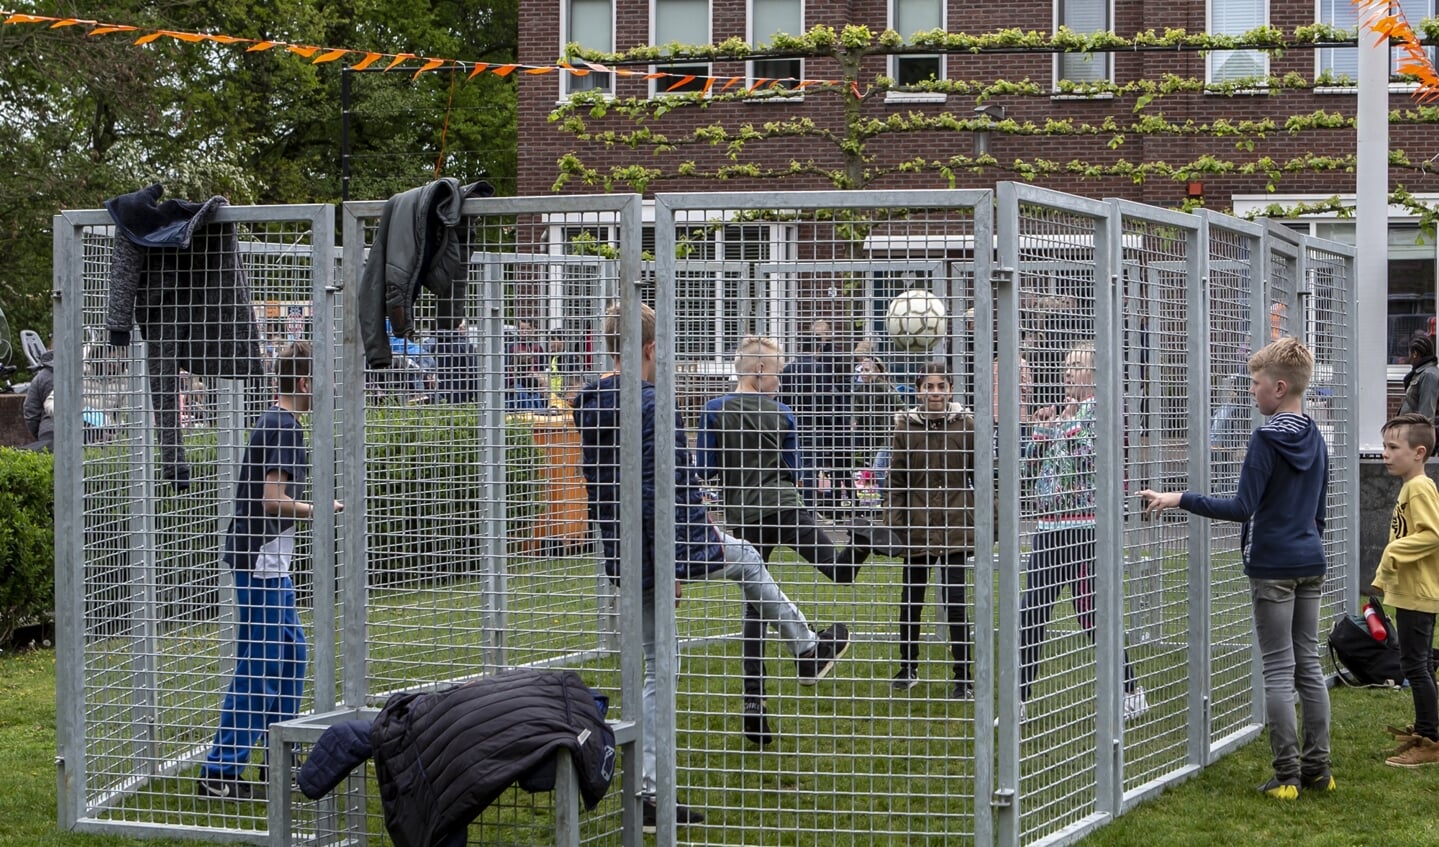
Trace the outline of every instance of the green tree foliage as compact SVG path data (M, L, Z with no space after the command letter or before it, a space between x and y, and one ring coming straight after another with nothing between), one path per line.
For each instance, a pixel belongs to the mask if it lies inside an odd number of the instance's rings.
M50 335L51 218L63 209L98 208L105 199L159 180L170 197L227 196L234 204L335 202L341 198L341 68L359 57L317 65L280 49L253 53L236 46L185 43L163 38L139 47L127 33L88 36L88 27L20 24L0 30L0 246L0 302L15 332L30 327ZM17 11L163 29L495 63L513 61L517 51L517 0L194 0L108 0L90 4L22 1L9 6ZM515 169L515 93L513 81L483 74L469 80L447 72L414 76L402 67L388 73L353 73L350 199L379 199L434 178L437 160L443 173L467 181L486 173L502 194L513 190Z

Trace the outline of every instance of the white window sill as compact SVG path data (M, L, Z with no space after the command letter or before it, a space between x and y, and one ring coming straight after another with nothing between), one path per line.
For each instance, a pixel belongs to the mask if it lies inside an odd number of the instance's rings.
M885 95L885 103L947 103L947 94L940 92L922 92L888 91Z
M1093 94L1054 94L1050 96L1051 101L1064 101L1111 100L1115 98L1114 92L1098 92Z

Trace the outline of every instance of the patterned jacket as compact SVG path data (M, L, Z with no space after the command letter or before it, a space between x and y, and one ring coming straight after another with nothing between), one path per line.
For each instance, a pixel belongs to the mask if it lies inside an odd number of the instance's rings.
M1024 468L1032 478L1038 531L1090 527L1095 525L1095 400L1091 398L1082 402L1074 416L1035 424L1032 429L1030 450Z

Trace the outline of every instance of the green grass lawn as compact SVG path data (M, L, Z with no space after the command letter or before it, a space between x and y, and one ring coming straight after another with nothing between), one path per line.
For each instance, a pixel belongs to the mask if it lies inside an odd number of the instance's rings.
M1298 802L1286 804L1264 798L1252 789L1268 776L1268 749L1263 740L1244 747L1188 782L1143 805L1081 843L1105 847L1124 845L1301 844L1328 845L1430 845L1439 843L1439 816L1429 811L1439 807L1439 769L1412 771L1387 767L1382 760L1389 743L1382 726L1407 722L1412 714L1408 693L1338 689L1333 694L1335 771L1340 790L1331 796L1302 796ZM60 845L88 847L103 845L166 845L186 842L60 833L56 824L54 654L48 650L0 656L0 697L7 706L0 714L0 769L6 776L0 798L0 846ZM716 773L715 780L734 779L750 758L738 754L726 763L730 773Z

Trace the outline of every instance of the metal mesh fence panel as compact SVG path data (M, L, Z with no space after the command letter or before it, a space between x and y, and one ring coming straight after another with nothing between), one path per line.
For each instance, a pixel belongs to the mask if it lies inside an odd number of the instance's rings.
M976 459L991 449L977 441L972 387L977 374L989 381L991 368L976 369L972 331L977 230L987 240L987 212L974 209L981 196L955 192L874 194L660 195L656 220L657 304L663 313L672 279L674 347L660 356L661 371L672 354L677 441L692 446L690 469L678 453L675 488L655 491L657 509L698 484L712 525L729 535L725 562L675 562L704 581L686 581L676 610L677 668L675 758L676 801L707 816L678 833L688 843L870 844L878 836L917 841L974 839L977 772L988 767L975 745L975 596L988 589L990 567L974 567ZM677 507L676 536L704 528L686 526Z
M1205 413L1209 421L1209 490L1222 494L1235 491L1249 435L1259 419L1249 393L1248 358L1264 330L1254 321L1255 303L1261 301L1260 226L1206 214L1208 250L1208 343L1209 397ZM1258 669L1253 659L1253 628L1249 584L1242 568L1239 523L1216 521L1195 522L1188 519L1191 532L1204 532L1208 549L1210 701L1209 726L1210 743L1218 747L1253 736L1261 720L1253 694Z
M81 411L57 444L58 477L71 481L58 500L82 541L82 554L70 560L64 617L72 622L58 686L64 725L79 731L62 740L66 811L76 822L106 822L133 831L172 832L174 828L263 834L264 805L215 801L197 793L197 764L208 758L244 772L250 750L214 741L231 675L248 639L232 612L232 584L220 559L232 510L235 471L255 419L276 396L268 365L275 345L313 338L311 319L332 273L333 235L328 207L203 209L187 245L138 247L103 213L71 213L57 229L57 257L67 282L57 317L57 347L65 361L60 401ZM293 556L293 626L313 632L316 588L334 565L333 515L317 531L300 534ZM301 452L290 466L300 480L320 466L333 478L332 441L320 435L312 443L314 463ZM275 660L286 664L286 679L305 680L305 645L291 640ZM275 707L291 716L311 704L314 690L295 688ZM225 707L246 720L233 686ZM330 482L312 479L310 489L331 491ZM316 424L330 423L316 403Z
M1192 703L1191 647L1196 623L1191 610L1202 608L1203 580L1193 579L1204 570L1192 567L1186 535L1167 522L1144 520L1139 488L1180 489L1203 487L1204 479L1190 479L1192 445L1199 433L1192 407L1203 371L1189 366L1204 345L1190 330L1201 320L1194 307L1202 301L1190 295L1200 274L1198 218L1117 202L1118 222L1122 391L1121 406L1124 463L1123 549L1124 597L1127 608L1127 643L1135 681L1126 691L1122 713L1125 743L1123 783L1130 790L1170 775L1191 760L1192 740L1186 716Z

